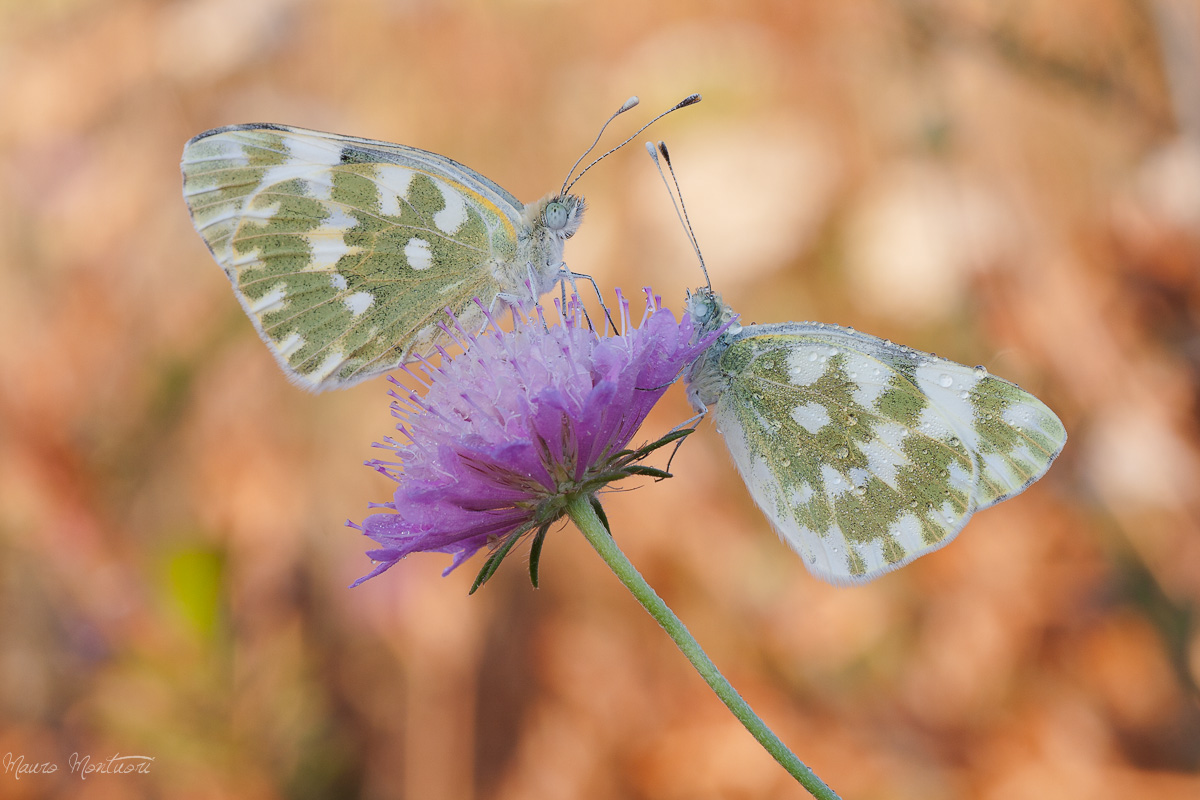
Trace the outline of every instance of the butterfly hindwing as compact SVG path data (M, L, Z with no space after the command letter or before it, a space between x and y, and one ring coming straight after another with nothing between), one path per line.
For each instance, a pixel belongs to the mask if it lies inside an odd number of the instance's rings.
M242 305L285 372L300 385L313 390L347 386L395 367L440 338L435 322L447 306L469 327L480 314L471 299L478 297L487 303L518 286L528 270L555 270L562 250L532 253L525 206L494 183L453 160L415 148L275 125L252 125L215 129L188 142L182 160L184 192L196 228L229 278Z
M968 367L845 328L815 322L751 326L726 335L708 369L719 373L715 420L754 499L814 574L835 583L863 582L898 567L951 541L975 511L1018 493L1044 473L1065 442L1065 432L1056 416L1034 396L980 368Z

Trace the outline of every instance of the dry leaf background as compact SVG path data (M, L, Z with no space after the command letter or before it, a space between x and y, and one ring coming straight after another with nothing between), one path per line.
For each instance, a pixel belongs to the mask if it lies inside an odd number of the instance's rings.
M606 507L621 545L785 742L847 798L1192 798L1200 796L1200 489L1200 6L1187 0L732 2L316 0L5 0L0 3L0 757L0 796L16 798L412 798L416 800L794 798L805 796L735 722L569 525L548 540L537 592L514 559L475 597L466 595L476 564L441 579L444 557L416 556L359 589L346 586L368 569L364 542L341 524L387 494L390 483L360 465L391 426L383 380L320 397L300 393L279 374L188 221L177 169L183 141L215 125L266 120L401 142L449 154L530 201L554 189L608 112L636 92L642 120L693 90L706 99L649 132L668 140L715 285L751 321L822 319L987 367L1035 392L1060 414L1072 438L1047 477L1020 497L979 515L953 545L863 588L834 588L813 580L753 506L710 424L685 444L669 481L610 496ZM657 177L638 143L595 168L580 185L592 207L566 252L570 265L630 294L649 284L677 309L700 275ZM147 774L80 776L68 768L72 754L153 756ZM678 388L650 416L647 441L690 415ZM15 774L18 758L61 765L54 775Z

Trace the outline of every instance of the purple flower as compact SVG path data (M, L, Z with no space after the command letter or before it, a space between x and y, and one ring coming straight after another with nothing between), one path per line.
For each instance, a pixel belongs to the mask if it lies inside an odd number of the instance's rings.
M394 513L375 513L356 526L381 546L367 553L378 565L355 585L382 573L408 554L421 551L450 553L454 558L445 575L486 545L498 548L476 585L491 574L520 535L538 529L530 566L536 584L536 560L545 531L564 514L567 498L584 494L591 496L610 481L633 474L667 476L664 472L634 463L653 449L685 434L678 433L636 452L625 449L652 407L680 373L720 332L694 343L691 319L678 320L646 289L647 301L640 328L631 327L628 301L619 293L621 335L600 336L587 323L577 299L571 301L560 325L548 326L539 305L533 314L513 313L514 331L505 333L492 319L490 328L477 336L442 326L466 351L452 360L443 350L440 368L422 360L419 373L405 369L428 387L425 395L390 393L404 443L388 438L381 446L394 451L399 460L367 463L398 483L391 502L380 505Z

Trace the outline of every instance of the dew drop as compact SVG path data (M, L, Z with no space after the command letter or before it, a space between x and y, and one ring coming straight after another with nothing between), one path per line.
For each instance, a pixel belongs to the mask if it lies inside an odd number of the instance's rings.
M836 452L837 457L841 459L846 459L849 455L849 451L847 447L843 446L838 448Z
M939 385L944 388L950 388L953 383L953 379L951 375L947 374L944 374L939 377Z
M957 448L961 443L960 438L953 436L948 440L948 444L952 447Z
M969 396L969 392L964 390L964 391L960 392L959 395L960 399L965 400L969 399L970 395Z
M980 378L984 377L989 373L985 366L981 365L976 365L974 369L974 373L975 377Z
M855 426L858 420L857 415L853 412L849 412L846 418L846 422L847 426Z

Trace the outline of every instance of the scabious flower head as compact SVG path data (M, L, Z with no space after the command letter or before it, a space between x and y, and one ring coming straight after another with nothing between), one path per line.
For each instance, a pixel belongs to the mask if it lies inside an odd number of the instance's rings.
M387 438L381 446L394 451L397 460L367 462L397 482L392 501L379 506L392 512L372 514L356 527L381 546L367 553L378 565L358 583L380 574L413 551L448 552L454 558L445 575L482 548L548 525L564 514L567 498L583 493L592 495L608 482L630 474L658 472L631 463L641 456L625 449L655 403L684 368L715 339L716 333L693 343L693 324L687 315L679 322L649 290L640 327L631 326L628 301L618 293L620 335L600 335L588 324L577 298L572 300L558 325L548 325L540 305L531 313L513 313L514 330L502 331L493 319L487 331L473 336L455 323L456 332L443 328L463 345L464 353L452 359L443 350L441 367L425 361L409 373L428 387L424 395L393 390L393 409L403 441Z

